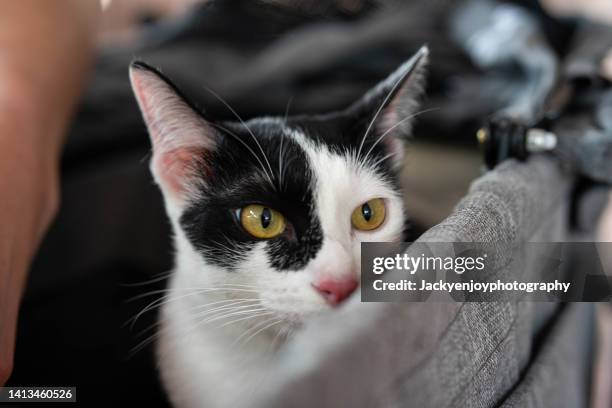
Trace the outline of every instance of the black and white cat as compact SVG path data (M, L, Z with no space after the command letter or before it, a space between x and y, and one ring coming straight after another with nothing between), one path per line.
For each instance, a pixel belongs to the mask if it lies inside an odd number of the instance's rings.
M332 310L356 291L360 274L360 242L365 241L401 241L405 220L399 175L407 133L422 89L422 76L428 52L424 47L398 69L351 106L341 111L315 116L267 117L230 123L217 121L196 110L162 74L143 63L133 62L130 71L131 82L153 143L151 170L162 191L175 236L176 266L169 284L169 293L162 305L157 349L162 379L173 404L180 407L231 406L248 394L242 379L284 339L312 316Z

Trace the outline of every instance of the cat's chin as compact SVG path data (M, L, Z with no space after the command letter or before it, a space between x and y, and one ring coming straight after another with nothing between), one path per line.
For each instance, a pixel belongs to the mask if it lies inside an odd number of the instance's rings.
M331 307L324 307L320 309L301 312L297 312L275 311L283 321L283 326L293 330L298 330L311 321L315 319L329 314L334 313L335 309Z
M274 310L275 314L281 321L278 326L284 330L288 330L293 331L300 329L308 320L312 318L310 314L295 313L283 311Z

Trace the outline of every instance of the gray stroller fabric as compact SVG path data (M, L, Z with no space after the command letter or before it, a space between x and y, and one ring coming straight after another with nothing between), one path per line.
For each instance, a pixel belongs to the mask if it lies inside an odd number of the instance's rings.
M577 407L586 406L588 401L587 372L589 368L591 337L584 334L591 332L592 308L586 304L567 304L515 302L469 303L386 303L362 304L355 302L340 312L316 323L301 333L279 359L262 368L262 382L249 406L274 407L370 407L375 406L398 407ZM564 175L555 160L547 157L533 157L525 164L509 161L474 182L469 192L447 219L424 234L419 240L444 242L461 241L479 242L562 241L571 238L563 226L567 224L570 178ZM334 330L340 320L347 330Z

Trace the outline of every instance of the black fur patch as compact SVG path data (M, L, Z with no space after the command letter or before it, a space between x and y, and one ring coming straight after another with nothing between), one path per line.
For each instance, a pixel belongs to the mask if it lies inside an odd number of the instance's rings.
M245 231L236 218L235 211L249 204L262 204L280 211L291 225L286 233L276 238L266 241L266 252L273 267L278 270L299 270L315 257L322 244L323 234L317 214L314 193L318 181L301 146L284 132L288 130L280 120L261 119L249 122L249 127L264 151L270 168L254 138L242 124L228 123L218 126L221 142L205 163L206 185L200 193L203 198L191 204L181 217L181 224L192 244L205 255L208 261L231 270L235 265L248 257L250 251L259 241ZM356 121L340 116L333 118L306 117L301 119L292 119L287 123L293 128L298 129L316 143L324 144L332 151L345 155L350 150L357 150L366 126L364 121ZM381 175L399 187L398 179L386 162L381 162ZM373 161L383 158L387 153L381 143L369 153ZM369 137L362 150L362 158L373 144L373 137ZM272 180L272 184L263 169L264 167Z
M240 124L224 124L220 131L223 135L220 143L206 164L208 177L201 193L202 199L191 204L181 217L181 224L189 239L196 248L204 253L209 262L230 269L249 255L249 251L260 241L246 232L236 218L235 211L249 204L261 204L273 208L282 213L290 224L285 234L266 242L266 251L273 267L279 270L297 270L302 268L314 257L321 246L323 237L319 220L316 214L313 190L316 182L305 153L297 143L285 134L282 124L268 120L249 122L249 127L264 151L267 162L248 130ZM235 138L240 138L248 147L241 143Z

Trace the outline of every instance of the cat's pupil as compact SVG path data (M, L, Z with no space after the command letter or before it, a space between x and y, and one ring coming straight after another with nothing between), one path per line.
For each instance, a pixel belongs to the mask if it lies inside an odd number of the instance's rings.
M366 221L370 221L370 220L372 216L373 215L372 210L368 204L369 203L366 203L362 205L362 212L363 216Z
M262 212L261 219L261 223L263 228L267 228L270 225L272 216L271 212L269 208L264 208Z

